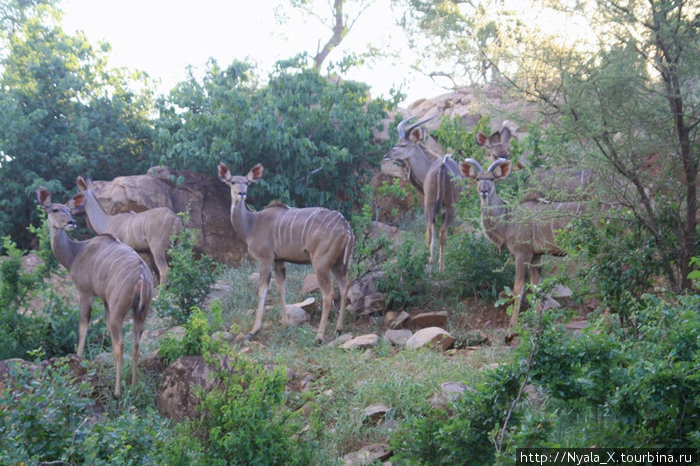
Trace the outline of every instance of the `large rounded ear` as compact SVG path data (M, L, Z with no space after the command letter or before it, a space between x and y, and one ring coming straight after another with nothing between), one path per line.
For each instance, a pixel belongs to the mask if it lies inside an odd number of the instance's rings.
M46 188L42 187L39 187L36 192L38 202L45 210L51 203L51 197L49 192Z
M81 211L84 209L86 200L87 198L85 192L80 192L73 197L69 206L71 210L71 212L76 211Z
M479 164L474 159L468 159L459 163L460 171L462 175L469 178L476 179L478 174L482 170Z
M505 179L511 173L512 169L512 163L509 159L505 161L493 169L494 179L495 181L499 181Z
M88 188L87 183L83 177L79 176L78 176L76 180L76 184L79 190L82 191L86 191Z
M227 182L231 177L230 171L228 167L222 162L220 162L218 166L218 175L221 181L223 182Z
M510 129L507 125L501 129L500 134L500 142L503 144L508 144L511 138L512 134Z
M257 164L253 167L252 167L248 174L247 173L246 178L249 182L253 182L256 181L262 177L263 173L263 167L261 164Z
M475 138L477 145L481 147L484 147L487 143L489 139L483 132L479 131L476 135Z
M410 131L408 138L411 142L416 143L420 142L423 139L424 131L422 127L417 127Z

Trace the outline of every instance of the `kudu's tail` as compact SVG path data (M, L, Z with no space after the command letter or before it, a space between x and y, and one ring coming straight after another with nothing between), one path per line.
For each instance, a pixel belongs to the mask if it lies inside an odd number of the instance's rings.
M438 182L435 199L432 209L430 213L430 219L431 223L435 223L437 215L440 209L442 204L445 197L445 192L449 174L449 170L446 164L448 156L450 155L446 155L443 159L442 163L439 170L438 177Z
M134 293L133 307L134 317L135 320L144 320L150 307L153 293L153 285L149 270L142 270L141 274L135 286Z
M343 275L347 274L349 263L354 247L355 237L351 230L348 230L348 235L346 240L343 258L342 269L341 271Z

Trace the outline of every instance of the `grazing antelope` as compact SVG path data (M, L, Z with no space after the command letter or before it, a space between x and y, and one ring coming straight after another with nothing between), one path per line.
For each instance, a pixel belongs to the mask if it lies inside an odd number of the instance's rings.
M514 328L522 305L523 291L529 268L531 284L538 284L541 280L542 257L546 254L558 256L565 255L564 251L555 244L555 231L566 227L571 220L583 211L583 207L580 203L570 202L543 202L532 200L524 202L516 208L505 205L496 192L495 183L504 179L512 172L512 161L502 158L493 162L485 172L479 163L471 158L460 163L460 170L464 176L476 180L478 193L480 197L482 226L488 239L501 250L505 246L515 258L516 268L513 293L517 300L515 308L511 316L509 327Z
M317 276L322 295L322 314L317 333L317 340L323 341L333 296L333 289L330 271L339 283L341 299L336 334L342 330L349 283L347 276L348 266L354 244L354 236L348 223L339 212L319 207L309 208L292 208L275 202L259 212L250 211L245 204L248 186L262 177L264 168L259 164L255 165L246 176L233 175L225 164L219 163L218 174L221 181L229 185L232 199L231 212L231 222L235 233L246 242L249 255L259 264L258 304L255 323L248 337L254 336L261 328L271 271L274 265L276 285L280 294L282 321L283 326L288 325L285 296L285 262L311 264Z
M132 387L135 383L139 354L139 344L146 318L150 308L153 291L153 281L152 274L143 260L132 248L124 244L109 234L102 234L85 241L73 241L65 231L74 229L76 224L67 205L52 203L50 192L41 186L36 193L39 204L47 214L50 227L50 240L52 251L59 262L67 269L79 295L80 317L77 355L82 358L91 314L91 307L95 296L100 297L104 305L105 319L110 335L116 370L114 396L119 398L123 350L122 327L127 314L131 309L134 323L134 344L132 360ZM79 193L72 199L76 206L81 206L86 200L85 193Z
M167 207L159 207L136 213L128 212L111 215L107 214L99 203L95 194L91 180L78 177L76 182L79 190L85 194L84 210L86 214L88 226L98 234L109 233L138 252L150 252L157 268L160 284L164 285L167 281L168 264L166 258L166 252L170 244L170 235L179 233L183 227L181 219Z
M422 142L423 132L421 125L435 117L429 117L411 125L405 130L404 125L414 118L404 120L398 124L399 142L384 156L385 160L390 160L403 164L408 171L410 183L424 196L424 213L426 221L426 243L429 249L429 257L428 270L431 270L435 260L436 222L441 210L443 215L439 239L439 254L438 267L440 272L444 271L444 251L448 229L456 217L456 204L463 190L462 184L454 181L461 176L458 165L449 155L439 157L428 149Z

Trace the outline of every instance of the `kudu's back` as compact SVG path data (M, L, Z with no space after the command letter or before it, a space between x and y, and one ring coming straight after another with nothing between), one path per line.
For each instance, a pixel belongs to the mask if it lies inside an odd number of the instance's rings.
M291 208L281 204L273 204L260 212L253 228L253 248L269 246L260 242L271 241L276 259L296 263L309 263L313 260L322 260L329 261L329 265L334 263L341 258L347 266L354 239L352 231L347 221L339 212L319 207L309 208Z
M102 234L80 244L84 245L71 264L71 277L79 291L87 291L91 290L107 304L113 306L118 303L130 302L130 307L136 312L147 312L150 307L153 290L153 280L152 275L145 263L135 251L109 234Z

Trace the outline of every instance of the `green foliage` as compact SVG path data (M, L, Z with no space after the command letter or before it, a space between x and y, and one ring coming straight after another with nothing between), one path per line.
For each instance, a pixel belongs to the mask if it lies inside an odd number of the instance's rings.
M587 220L576 220L571 227L561 234L561 243L572 257L578 256L591 266L578 268L582 282L596 287L603 305L619 315L621 320L626 320L640 298L650 287L653 279L659 272L660 266L653 239L649 237L646 231L629 221L629 214L621 219L598 222Z
M700 389L700 376L697 369L700 358L700 296L680 296L670 301L647 295L630 317L637 325L633 328L618 328L606 334L590 330L579 336L563 332L550 322L544 332L534 358L532 377L533 382L542 385L550 395L577 412L584 412L587 407L594 408L601 420L584 440L587 444L606 443L613 435L619 448L646 445L665 447L698 446L696 434L700 426L700 401L697 396Z
M394 247L391 259L385 262L382 269L386 274L377 282L377 290L385 294L387 308L403 307L409 305L420 305L426 298L426 287L430 286L426 278L426 266L428 259L428 252L423 242L412 235L406 234L401 244Z
M168 250L169 263L168 280L166 289L160 289L159 294L153 302L159 316L170 318L176 325L186 322L193 308L202 304L209 292L209 288L215 280L219 272L219 268L212 259L203 254L197 258L194 251L199 235L199 230L186 228L173 238L173 243Z
M3 246L7 256L0 264L0 341L4 341L0 348L0 359L19 358L27 358L31 352L40 349L48 357L62 356L74 351L79 319L78 307L69 305L66 297L59 296L50 284L44 284L43 280L49 270L44 264L31 273L23 271L22 260L23 253L7 236L3 240ZM88 345L99 340L101 335L104 342L106 333L105 326L102 322L92 329ZM30 298L36 298L34 302L42 303L40 309L27 309Z
M385 115L390 103L380 99L370 99L367 85L350 81L332 82L307 66L302 57L278 63L277 69L270 75L266 86L257 89L249 64L237 62L222 70L212 59L202 83L193 78L178 85L171 93L168 102L160 102L158 149L163 155L161 162L175 168L185 168L206 173L213 173L218 162L223 161L237 174L244 174L256 163L262 163L266 170L263 180L249 193L259 209L274 199L300 206L319 205L339 210L350 218L354 200L359 197L363 181L378 164L389 143L382 145L373 143L372 130Z
M2 237L2 249L7 257L0 262L0 303L9 310L17 310L37 284L35 275L27 272L23 270L23 266L22 257L24 254L10 238L9 236Z
M311 445L303 442L298 435L301 425L297 417L284 407L286 376L281 368L270 370L248 359L242 354L233 355L225 368L218 369L216 387L204 397L200 406L201 416L198 420L190 422L182 434L184 441L192 446L194 437L200 442L195 448L206 452L207 464L217 465L238 464L271 464L300 465L311 464L312 452ZM218 364L218 359L211 358L211 363Z
M184 326L185 331L184 336L181 340L170 335L168 335L161 340L159 348L159 354L165 364L169 364L181 356L203 355L217 352L223 346L212 341L211 336L212 331L221 328L218 322L210 323L205 313L200 308L194 307L191 312L187 321ZM212 305L212 314L220 318L214 320L220 320L221 312L221 302L215 299Z
M376 194L374 188L371 184L366 184L363 189L363 198L365 202L362 206L361 211L351 218L351 225L355 238L355 243L353 251L353 257L350 265L351 271L350 276L360 277L370 272L378 270L381 268L384 261L383 252L387 250L390 245L390 240L382 231L376 237L370 234L370 231L374 217L372 206L376 198Z
M513 364L507 364L486 372L482 381L471 391L466 391L461 398L451 406L455 415L448 417L444 411L435 410L406 424L391 440L390 444L396 455L391 459L400 464L493 464L496 456L495 440L503 424L509 409L519 390L523 370ZM519 411L512 414L511 425L519 424ZM536 441L542 436L543 431L536 435L530 435L534 441L529 446L537 445ZM518 447L525 447L529 445L522 444Z
M514 273L514 265L510 254L507 250L499 253L496 247L485 237L481 235L456 234L448 237L446 252L446 277L450 284L450 288L458 291L460 297L474 295L495 300L501 290L512 284Z
M111 179L119 175L141 173L152 164L147 160L151 147L151 130L148 119L152 103L145 76L139 76L137 81L123 70L108 69L106 62L108 45L93 47L81 33L71 36L63 31L53 2L21 2L18 13L12 16L16 22L0 32L3 53L0 93L0 155L0 233L9 235L22 247L30 247L32 239L26 228L29 224L38 224L39 217L33 207L35 201L34 190L40 184L46 186L57 199L66 198L78 175L88 174L97 179ZM132 84L139 84L143 91L134 93ZM35 3L50 3L38 7Z
M10 371L11 382L0 394L0 462L4 464L38 463L49 461L61 461L70 462L82 447L81 442L89 426L88 422L91 415L91 402L87 396L91 389L87 384L77 385L72 381L66 363L48 367L44 372L35 374L26 366L14 365Z

